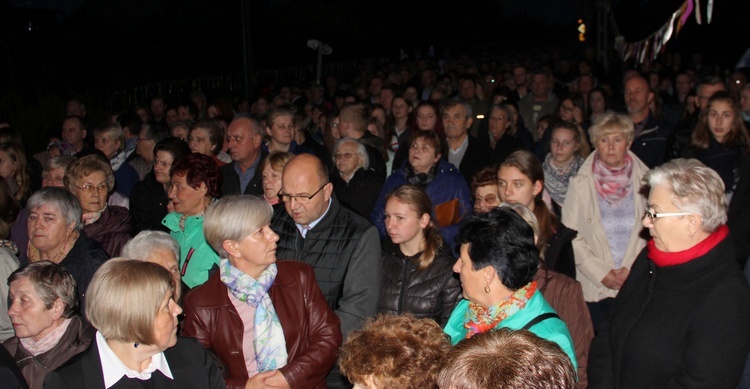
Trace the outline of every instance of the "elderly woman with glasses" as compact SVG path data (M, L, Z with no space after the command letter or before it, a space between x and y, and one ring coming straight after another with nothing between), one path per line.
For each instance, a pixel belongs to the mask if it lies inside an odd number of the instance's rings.
M369 159L365 145L353 138L343 138L336 142L334 148L333 161L335 165L335 169L330 176L337 199L343 204L362 216L368 218L373 209L385 180L369 168Z
M656 168L645 176L651 189L641 224L650 231L651 239L635 260L628 278L617 297L613 309L592 343L589 361L589 380L591 387L675 387L736 388L750 348L750 291L746 280L735 262L733 243L727 227L727 202L724 185L718 173L695 160L677 159Z
M131 228L129 210L123 207L107 205L109 193L113 190L115 183L115 176L108 162L99 156L91 154L73 162L67 167L64 179L65 187L77 197L83 212L81 221L83 225L83 230L88 237L100 243L110 257L119 255L123 247L131 238L130 232Z

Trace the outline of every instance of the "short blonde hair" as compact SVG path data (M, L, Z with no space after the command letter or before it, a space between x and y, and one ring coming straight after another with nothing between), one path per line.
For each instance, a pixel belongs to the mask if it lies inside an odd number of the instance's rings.
M728 207L724 184L717 172L706 166L696 159L675 159L651 170L645 175L644 179L652 188L658 185L665 185L671 193L672 204L680 210L701 215L702 219L702 229L707 232L712 233L719 227L727 222L727 211Z
M227 196L209 206L205 213L203 225L203 231L206 240L221 258L228 258L228 252L221 246L225 240L232 240L237 241L241 240L260 228L270 223L273 212L272 208L266 201L252 195L242 195L240 196Z
M632 142L634 138L634 123L627 115L619 114L609 111L608 111L599 118L589 129L589 136L593 144L596 144L601 137L616 133L622 135L627 139L628 143Z
M117 149L121 150L125 148L125 140L124 133L121 126L116 123L110 123L98 128L94 130L94 136L98 135L106 137L110 140L116 142L120 142L120 147Z
M165 297L173 294L174 288L172 277L167 270L156 264L143 261L136 261L121 257L108 260L95 273L89 285L86 295L86 316L94 327L101 332L106 339L147 344L155 344L154 322L156 315Z
M104 157L96 154L90 154L70 163L66 169L63 181L65 188L72 192L71 187L77 185L80 180L89 175L95 172L100 172L104 173L109 192L113 189L115 182L114 174L110 164Z

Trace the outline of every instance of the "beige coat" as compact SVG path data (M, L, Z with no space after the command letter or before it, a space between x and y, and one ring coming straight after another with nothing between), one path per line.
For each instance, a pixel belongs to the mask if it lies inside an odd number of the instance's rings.
M604 286L601 281L615 266L609 247L608 241L602 225L593 173L593 161L595 153L592 153L584 162L577 174L570 179L566 200L562 209L562 223L570 228L579 232L572 243L574 251L577 273L577 279L582 285L585 301L590 302L596 302L608 298L612 298L617 295L617 291ZM634 153L627 151L633 160L633 166L631 181L635 190L634 215L636 222L630 236L629 243L622 262L622 267L630 269L632 264L637 256L646 244L646 240L641 237L642 228L641 221L644 214L647 199L640 193L640 189L643 185L642 178L649 169Z

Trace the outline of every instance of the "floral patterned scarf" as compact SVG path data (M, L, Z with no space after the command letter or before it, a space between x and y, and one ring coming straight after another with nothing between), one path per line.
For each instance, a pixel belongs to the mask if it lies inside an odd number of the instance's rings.
M622 167L614 168L609 167L605 162L600 159L598 154L596 154L593 163L593 170L596 192L606 201L611 204L617 203L620 200L630 194L632 188L631 181L631 176L633 165L633 159L629 154L625 154L625 163Z
M468 330L466 336L467 339L478 333L483 333L494 329L502 321L523 309L536 291L538 286L535 280L525 286L515 291L512 295L505 299L488 308L474 302L470 302L469 306L464 319L464 327Z
M261 274L257 281L230 264L226 258L220 260L220 279L237 299L255 308L254 325L254 337L253 341L259 372L274 370L287 365L287 354L284 334L277 315L271 301L268 291L273 283L277 274L277 264L270 264Z
M544 187L556 203L561 206L564 204L570 178L577 173L584 161L583 157L579 155L574 156L573 160L566 167L558 167L552 163L552 154L548 153L543 163L544 179Z

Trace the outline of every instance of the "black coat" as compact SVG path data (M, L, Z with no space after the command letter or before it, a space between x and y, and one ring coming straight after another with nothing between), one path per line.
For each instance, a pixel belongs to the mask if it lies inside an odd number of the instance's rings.
M432 264L424 270L419 271L415 262L421 253L411 257L406 257L401 251L399 247L387 239L382 248L382 279L380 296L378 306L378 313L398 315L407 312L411 313L418 318L429 318L434 320L442 326L446 323L456 304L461 298L461 286L457 276L453 273L452 268L455 261L448 248L444 247L438 252Z
M176 345L164 351L165 356L174 379L169 379L159 371L155 371L147 382L155 389L168 388L187 388L204 389L225 388L224 381L217 366L207 351L195 340L191 338L178 338ZM101 362L96 340L94 340L88 350L72 359L64 365L47 375L44 384L44 389L61 389L65 388L76 389L97 389L104 388L104 381ZM124 376L111 389L140 389L149 385L143 386L139 379L129 379Z
M660 388L673 387L696 388L735 388L743 371L750 346L750 288L734 259L732 239L725 238L706 254L679 265L660 267L647 257L647 247L642 251L634 263L629 276L615 300L608 319L602 323L590 349L589 362L589 385L593 388Z
M143 180L135 184L131 193L129 209L132 226L131 233L135 235L144 230L152 230L170 232L161 222L167 214L167 205L169 200L162 184L156 181L153 171L147 174Z
M254 175L246 187L244 192L240 193L240 180L239 176L235 170L235 162L229 163L220 167L220 171L223 177L223 182L221 188L221 196L247 194L261 197L263 193L261 163L269 153L260 149L260 161Z
M85 293L94 274L103 263L110 258L107 253L98 242L87 237L82 230L80 235L76 240L73 246L68 253L59 264L71 274L76 282L77 289L79 296L79 305L81 315L84 316L85 298Z
M548 240L544 252L544 265L549 269L565 275L576 280L576 271L574 251L573 252L572 241L577 236L577 231L568 228L561 223L559 223L557 230Z
M334 170L331 175L331 179L336 197L342 205L346 207L365 218L369 218L384 183L384 179L372 170L358 169L354 174L348 183L342 179L338 170Z
M467 149L461 162L460 161L459 171L464 177L467 183L470 184L474 174L483 168L492 164L492 150L489 146L489 140L482 141L468 134L468 142ZM448 161L449 147L443 147L447 150L443 158L444 160Z
M649 114L647 121L640 135L633 141L630 149L634 153L651 169L664 163L669 138L673 129L667 123L658 121L652 114Z

